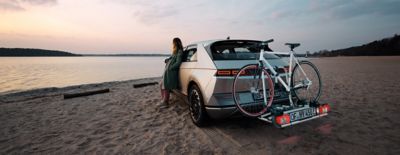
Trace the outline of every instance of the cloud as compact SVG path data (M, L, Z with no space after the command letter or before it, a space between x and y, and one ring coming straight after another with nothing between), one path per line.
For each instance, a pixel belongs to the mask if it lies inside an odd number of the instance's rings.
M350 19L360 17L368 17L377 16L382 17L394 15L400 15L400 9L397 8L400 6L400 1L396 0L383 0L379 1L373 0L311 0L307 1L280 1L276 3L274 7L269 8L265 9L263 13L267 15L267 19L278 21L284 21L296 19L297 20L302 20L306 18L314 20L319 22L322 21L324 22L329 21L338 21Z
M6 10L13 11L21 11L25 10L24 8L20 6L19 2L15 0L3 0L5 1L1 1L0 4L0 10L3 10L8 11Z
M21 0L21 2L30 3L28 4L37 5L52 5L57 4L57 0Z
M331 19L348 19L362 16L371 15L378 15L385 16L389 15L400 14L400 10L398 8L400 5L400 1L392 0L384 0L380 1L370 0L343 0L333 1L325 0L327 1L322 1L312 0L310 10L313 13L318 13L324 17Z
M103 1L107 1L119 3L125 5L133 5L146 6L150 6L154 3L159 3L159 1L155 1L143 0L105 0Z
M53 5L57 4L57 0L2 0L0 3L0 11L22 11L26 10L26 7L29 6L49 5Z
M117 3L130 7L132 10L133 17L137 19L138 21L147 25L152 25L161 22L166 18L168 18L179 14L181 8L178 7L179 2L175 1L171 1L155 0L150 1L148 0L104 0L107 1Z
M163 6L152 6L150 7L145 7L141 10L139 10L135 11L133 15L137 18L142 22L149 25L157 23L164 19L178 14L179 12L177 8L170 6L167 7Z
M295 11L279 10L278 11L274 11L270 13L269 18L273 20L283 19L294 15L299 15L293 12L295 12Z

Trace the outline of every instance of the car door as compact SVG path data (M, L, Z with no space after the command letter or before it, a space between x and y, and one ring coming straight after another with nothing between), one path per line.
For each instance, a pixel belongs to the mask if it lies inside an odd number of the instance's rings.
M180 79L181 93L187 95L188 86L191 74L197 62L197 45L189 45L184 51L182 61L182 63L180 67L179 75Z

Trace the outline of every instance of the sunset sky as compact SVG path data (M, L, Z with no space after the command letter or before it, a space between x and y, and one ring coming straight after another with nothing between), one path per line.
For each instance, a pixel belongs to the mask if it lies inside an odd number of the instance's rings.
M202 40L223 39L230 35L232 39L253 39L266 40L274 37L275 41L270 48L280 51L288 51L282 43L289 42L299 42L303 45L297 50L301 52L343 48L358 45L400 33L400 0L246 0L108 0L0 0L0 47L15 47L63 50L76 53L170 53L172 37L180 37L184 44Z

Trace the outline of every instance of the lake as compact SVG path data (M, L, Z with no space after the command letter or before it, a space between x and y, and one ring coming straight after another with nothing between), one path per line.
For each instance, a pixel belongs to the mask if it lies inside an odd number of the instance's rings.
M161 76L165 66L164 61L165 57L0 57L0 93L5 92L14 92L38 88L53 87L63 87L67 86L112 81L118 81Z

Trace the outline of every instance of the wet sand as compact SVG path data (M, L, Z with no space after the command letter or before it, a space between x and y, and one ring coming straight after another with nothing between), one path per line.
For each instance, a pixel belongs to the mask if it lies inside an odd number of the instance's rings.
M188 107L183 99L176 97L171 98L172 105L167 109L158 109L156 105L160 100L159 96L158 85L149 86L140 88L132 88L133 84L156 81L160 78L152 78L119 82L115 82L59 88L50 88L0 96L0 154L52 154L61 153L66 154L87 153L114 154L118 153L155 154L295 154L400 154L400 57L336 57L330 58L311 59L317 66L321 72L323 83L323 93L320 101L331 103L332 111L329 116L283 129L278 129L271 125L258 120L242 117L213 121L208 127L200 128L193 125L188 114ZM64 100L62 94L110 87L111 93L101 94Z

